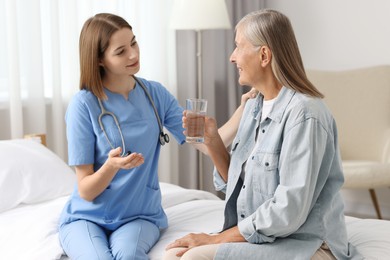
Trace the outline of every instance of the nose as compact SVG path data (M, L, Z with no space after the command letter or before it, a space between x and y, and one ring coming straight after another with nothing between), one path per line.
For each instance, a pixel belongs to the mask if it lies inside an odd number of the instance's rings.
M133 59L137 57L138 56L138 52L136 48L132 47L130 47L129 52L128 58L131 59Z
M229 62L235 63L236 62L235 53L236 49L235 48L231 55L229 60L231 61Z

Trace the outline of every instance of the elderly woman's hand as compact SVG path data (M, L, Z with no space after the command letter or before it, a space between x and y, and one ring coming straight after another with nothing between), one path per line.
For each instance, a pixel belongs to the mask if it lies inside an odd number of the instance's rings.
M216 120L213 118L209 117L205 116L204 129L205 127L204 134L204 144L206 145L211 144L214 139L219 137L219 135ZM183 112L182 123L183 128L187 129L183 132L187 137L188 132L187 130L189 126L189 121L187 113L187 109Z
M179 257L180 257L186 252L192 248L195 247L203 245L212 244L216 242L213 242L213 235L210 235L203 233L198 234L192 233L189 234L181 238L176 240L172 243L167 246L165 250L168 250L172 248L182 248L184 249L180 251L175 255Z

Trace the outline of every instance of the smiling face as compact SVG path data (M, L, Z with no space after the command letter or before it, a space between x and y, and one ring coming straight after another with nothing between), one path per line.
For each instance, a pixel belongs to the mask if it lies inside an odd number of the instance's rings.
M108 48L105 50L104 55L100 62L100 66L104 67L105 73L105 77L126 77L131 76L135 74L139 71L140 67L139 58L139 47L132 31L128 28L122 28L113 34L110 39Z
M230 60L231 62L236 64L239 74L239 85L245 85L254 87L260 79L261 75L261 56L259 50L259 48L254 46L247 40L242 31L243 30L242 26L237 28L235 40L236 47L231 55Z

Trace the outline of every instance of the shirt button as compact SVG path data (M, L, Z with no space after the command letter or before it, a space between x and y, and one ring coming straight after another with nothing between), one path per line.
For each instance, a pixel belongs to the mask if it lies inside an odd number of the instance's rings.
M265 166L268 167L269 165L268 161L267 163L266 161Z
M252 156L252 160L254 160L254 156Z
M242 188L245 189L245 185L244 184Z
M245 215L243 214L241 214L241 218L245 218Z
M262 129L262 133L265 133L265 129Z

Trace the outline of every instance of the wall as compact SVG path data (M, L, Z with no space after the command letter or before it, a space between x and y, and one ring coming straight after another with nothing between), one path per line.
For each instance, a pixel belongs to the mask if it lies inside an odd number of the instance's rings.
M358 0L319 0L315 1L307 0L270 0L266 2L267 7L281 11L289 17L293 25L306 69L335 70L341 70L358 68L377 65L390 64L390 1L384 0L374 0L370 1ZM345 210L347 214L368 217L376 217L375 211L372 205L368 190L343 190L342 194L345 201ZM377 189L377 194L384 219L390 219L390 189Z
M301 52L306 68L311 69L338 70L363 67L375 65L390 64L390 1L384 0L374 0L370 1L360 0L318 0L314 1L306 0L271 0L266 2L267 7L276 9L281 11L289 17L293 25Z

